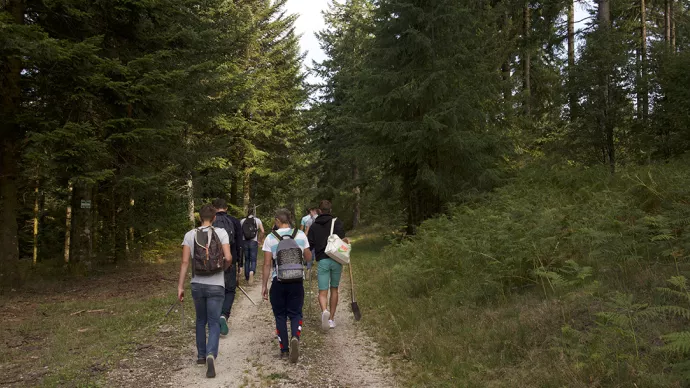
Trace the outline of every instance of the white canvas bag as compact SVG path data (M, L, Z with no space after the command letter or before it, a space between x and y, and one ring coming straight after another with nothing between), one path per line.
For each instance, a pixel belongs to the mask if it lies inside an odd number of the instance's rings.
M330 235L329 235L325 252L330 258L341 264L349 264L350 260L351 244L346 243L340 239L338 235L334 234L334 225L336 218L334 218L331 224Z

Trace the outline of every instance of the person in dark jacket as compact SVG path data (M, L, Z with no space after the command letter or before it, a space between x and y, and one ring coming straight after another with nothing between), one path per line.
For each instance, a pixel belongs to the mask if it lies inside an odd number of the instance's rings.
M230 237L231 243L232 265L225 270L225 297L222 307L220 320L221 334L226 335L230 332L227 324L235 297L237 282L237 266L242 266L242 250L245 243L243 237L242 228L239 220L231 215L227 214L227 202L219 197L213 202L213 206L217 211L215 220L213 224L215 228L224 228Z
M338 301L338 291L342 270L342 265L329 257L325 252L329 235L334 218L331 214L332 208L331 202L327 200L322 200L319 205L320 214L314 221L309 229L308 236L309 244L314 250L318 268L319 303L322 311L321 322L322 320L322 329L326 330L335 328L335 314ZM335 219L333 233L337 235L346 242L345 233L342 221ZM328 296L329 288L330 290L330 301Z

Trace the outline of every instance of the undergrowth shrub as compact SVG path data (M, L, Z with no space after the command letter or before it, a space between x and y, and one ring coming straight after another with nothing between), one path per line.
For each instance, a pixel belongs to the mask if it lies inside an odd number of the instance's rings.
M365 264L363 296L379 306L372 319L387 323L379 338L389 350L424 368L412 385L443 386L648 386L679 386L683 385L681 354L690 349L690 336L678 327L683 316L664 314L657 307L670 305L669 296L657 291L669 277L690 275L687 260L690 247L690 170L687 158L666 164L623 169L614 177L605 168L531 167L517 174L512 181L488 195L468 199L445 215L425 222L415 237L385 248L381 255ZM670 284L682 295L682 283ZM450 381L463 381L460 385L446 384Z

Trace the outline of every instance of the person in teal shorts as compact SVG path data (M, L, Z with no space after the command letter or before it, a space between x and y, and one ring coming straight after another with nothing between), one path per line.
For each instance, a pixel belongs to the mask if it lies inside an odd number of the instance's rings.
M336 328L335 317L336 309L338 302L338 289L342 272L342 265L329 257L325 252L329 235L334 218L331 213L332 209L331 201L323 200L319 203L320 214L314 221L308 232L309 245L314 249L317 263L318 273L319 302L322 312L321 319L322 325L322 329L327 330ZM333 233L337 235L346 242L350 242L346 239L343 224L339 219L335 219ZM330 291L330 301L329 298L329 289Z

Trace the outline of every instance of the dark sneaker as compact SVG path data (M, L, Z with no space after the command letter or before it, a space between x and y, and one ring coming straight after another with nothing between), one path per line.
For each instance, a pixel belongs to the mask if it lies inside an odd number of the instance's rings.
M195 362L199 365L202 365L206 364L206 359L204 358L200 358Z
M212 355L208 355L206 359L207 368L206 377L209 378L213 378L216 376L214 362L214 358Z
M298 338L294 337L290 340L289 357L290 362L295 363L298 361L300 353L300 342Z
M280 360L284 360L288 359L288 352L281 352L280 355Z
M229 328L227 324L227 320L226 317L222 316L220 318L220 334L223 335L228 335L229 331Z

